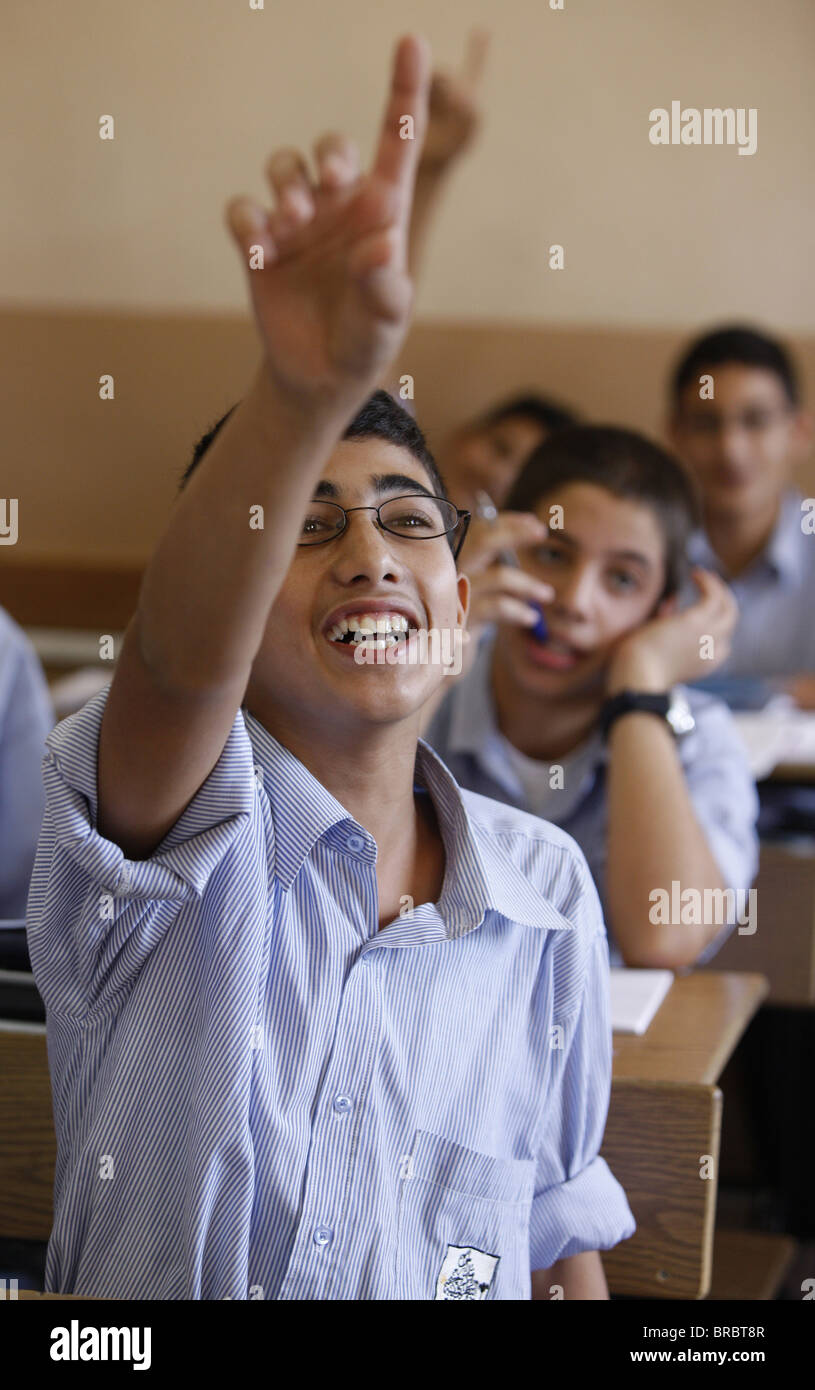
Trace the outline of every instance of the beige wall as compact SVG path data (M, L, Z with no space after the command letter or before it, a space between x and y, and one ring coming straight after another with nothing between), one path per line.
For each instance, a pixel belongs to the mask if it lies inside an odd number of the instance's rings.
M0 495L19 498L19 543L0 551L5 566L52 557L102 564L143 564L164 528L180 475L199 436L242 395L258 357L254 330L244 315L163 315L9 310L0 313L0 343L8 401ZM662 425L665 378L684 337L676 330L578 327L435 321L415 324L402 353L402 367L415 377L415 411L434 448L442 446L446 430L500 395L519 386L546 389L577 407L586 418L628 424L658 435ZM815 338L793 339L809 399L815 399ZM95 381L102 370L114 372L116 400L100 402ZM809 496L815 489L813 464L799 478Z
M815 215L811 141L815 123L815 5L809 0L568 0L558 13L543 0L323 0L267 0L261 13L242 0L41 0L5 7L2 155L19 191L3 217L0 245L0 298L19 304L131 307L140 311L239 309L245 304L242 270L222 224L222 205L236 192L264 193L262 163L275 144L308 141L337 123L371 150L394 37L408 28L427 35L441 63L457 62L467 25L480 20L495 33L485 92L488 119L479 148L457 174L435 240L419 307L424 315L691 327L723 315L747 314L788 330L815 330L810 247ZM655 147L648 142L649 111L674 99L688 106L755 107L758 112L758 153L743 158L734 147ZM547 248L556 241L566 248L566 270L547 269ZM115 141L98 140L98 117L116 118Z
M263 12L250 11L248 0L41 0L8 13L0 145L16 187L0 225L0 305L4 438L0 496L20 498L20 541L0 554L5 566L46 558L141 565L163 528L180 471L196 438L244 389L257 353L241 266L221 220L225 200L239 191L263 195L262 164L276 143L305 143L337 123L371 149L394 37L408 27L429 36L439 61L457 60L467 25L480 19L495 34L485 91L488 118L481 142L455 177L433 238L404 369L416 374L417 412L435 443L462 414L516 385L549 388L593 416L659 430L666 366L689 331L732 314L763 322L788 335L815 395L815 312L810 247L815 214L811 169L815 8L809 0L565 0L564 12L552 12L545 0L365 2L267 0ZM648 141L648 112L676 98L687 105L754 106L758 111L758 153L744 158L734 148L654 147ZM545 249L555 240L566 246L566 271L549 272ZM98 401L98 377L110 371L116 378L115 402ZM115 115L116 140L100 143L96 127L101 114Z

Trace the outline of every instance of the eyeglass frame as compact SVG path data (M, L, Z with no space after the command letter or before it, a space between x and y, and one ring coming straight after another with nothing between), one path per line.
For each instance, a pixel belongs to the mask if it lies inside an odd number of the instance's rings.
M751 413L751 408L747 407L740 412L724 416L714 414L707 416L700 411L695 415L691 414L681 423L684 430L702 437L707 438L720 434L734 423L751 433L760 433L796 413L796 408L792 403L779 407L756 407L754 413L764 418L754 428L746 423Z
M377 514L377 519L380 529L401 539L418 540L439 539L452 536L463 522L462 532L452 553L454 561L457 559L467 534L472 514L469 510L460 509L448 499L427 493L401 494L389 498L378 506L360 506L347 509L330 499L318 498L313 500L334 507L343 514L343 527L333 535L317 541L297 541L297 547L311 548L338 539L347 529L347 518L353 512L363 510L374 510ZM414 497L438 501L454 508L457 517L455 525L434 536L411 537L392 531L382 523L379 510L393 502Z

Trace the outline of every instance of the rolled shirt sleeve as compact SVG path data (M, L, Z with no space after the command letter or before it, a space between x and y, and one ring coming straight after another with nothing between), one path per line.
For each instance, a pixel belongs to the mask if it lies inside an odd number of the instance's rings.
M610 1095L612 1050L611 1043L608 945L597 902L592 914L595 924L588 947L582 999L578 1010L560 1022L560 1030L552 1034L554 1093L537 1158L536 1180L530 1220L530 1269L549 1269L556 1261L586 1251L608 1249L635 1233L636 1225L624 1192L599 1153L605 1129ZM597 901L593 883L590 895Z
M256 793L252 749L240 710L218 762L157 849L145 860L129 860L118 845L97 832L97 754L99 734L109 686L48 735L42 767L47 802L29 893L27 932L32 968L38 988L49 1010L78 1017L120 1002L185 902L200 898L239 830L251 814Z

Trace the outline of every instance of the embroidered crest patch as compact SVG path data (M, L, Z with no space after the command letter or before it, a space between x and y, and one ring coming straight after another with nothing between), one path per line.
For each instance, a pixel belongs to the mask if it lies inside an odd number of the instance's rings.
M472 1247L459 1247L448 1245L446 1255L437 1280L435 1300L477 1300L486 1298L500 1257L486 1253Z

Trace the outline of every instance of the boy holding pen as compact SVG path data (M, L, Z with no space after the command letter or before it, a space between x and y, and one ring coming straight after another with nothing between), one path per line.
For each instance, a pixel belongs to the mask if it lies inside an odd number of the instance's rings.
M579 426L557 432L532 454L511 491L508 506L470 552L471 598L466 672L425 717L425 736L464 786L554 822L574 837L585 854L604 904L614 961L631 966L675 969L709 959L735 924L755 930L755 922L741 919L757 865L757 799L745 753L725 703L684 685L725 660L737 613L735 601L721 578L703 569L693 570L694 601L680 613L677 598L688 567L684 556L696 513L693 489L677 461L642 435L613 427ZM506 564L514 547L522 565Z
M36 981L46 1003L59 1158L45 1288L125 1299L546 1299L555 1283L571 1298L607 1298L599 1252L634 1232L625 1195L599 1155L610 1089L607 943L596 893L581 853L565 834L513 809L465 793L417 735L423 707L445 680L439 665L359 664L355 645L405 640L405 629L456 629L466 622L469 584L453 560L464 518L449 503L418 428L384 393L368 398L404 337L412 297L405 248L416 159L426 119L428 56L418 40L402 39L372 173L362 176L332 136L318 144L316 182L298 153L281 150L268 164L277 204L270 216L246 199L230 204L229 224L245 261L262 244L266 268L248 276L263 358L252 386L198 464L149 565L111 685L50 735L45 764L47 807L29 903L29 944ZM399 138L404 116L414 119L415 141Z

